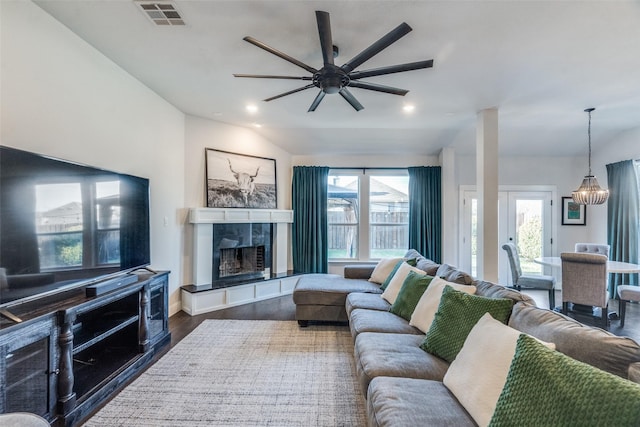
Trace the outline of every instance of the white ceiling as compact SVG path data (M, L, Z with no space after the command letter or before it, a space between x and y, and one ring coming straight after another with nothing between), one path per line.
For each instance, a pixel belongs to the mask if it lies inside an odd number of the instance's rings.
M596 107L592 121L593 150L601 149L619 133L640 126L640 1L311 1L173 0L187 25L183 26L158 26L152 23L133 0L39 0L35 3L184 113L242 126L263 125L255 130L292 154L383 154L395 152L435 155L447 145L464 154L474 153L476 113L484 108L499 108L501 155L585 155L587 146L587 107ZM313 67L323 66L314 10L330 12L333 41L341 50L336 62L340 66L402 22L407 22L414 30L357 69L361 70L433 58L435 67L362 80L411 90L405 97L352 88L351 92L366 108L358 113L338 95L327 95L315 112L306 112L318 91L313 88L266 103L260 100L300 87L309 82L234 78L233 73L293 75L311 75L304 70L242 40L247 34ZM244 109L248 103L258 104L259 111L252 115ZM416 105L413 114L404 114L401 107L408 103Z

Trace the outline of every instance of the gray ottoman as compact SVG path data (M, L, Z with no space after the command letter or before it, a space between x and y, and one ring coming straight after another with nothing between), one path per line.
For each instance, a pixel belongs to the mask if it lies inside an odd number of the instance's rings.
M382 294L379 285L364 279L349 279L336 274L307 274L300 277L293 292L293 300L296 305L296 319L301 327L307 326L309 321L323 321L344 322L348 321L345 305L347 295L353 292Z

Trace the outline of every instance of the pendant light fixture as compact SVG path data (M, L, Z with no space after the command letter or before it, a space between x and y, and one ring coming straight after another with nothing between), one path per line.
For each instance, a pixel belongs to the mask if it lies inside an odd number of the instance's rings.
M595 176L592 175L591 168L591 114L596 108L588 108L583 110L589 114L588 130L588 175L585 176L579 188L572 192L572 198L575 203L585 205L597 205L602 204L607 201L609 195L609 191L600 187Z

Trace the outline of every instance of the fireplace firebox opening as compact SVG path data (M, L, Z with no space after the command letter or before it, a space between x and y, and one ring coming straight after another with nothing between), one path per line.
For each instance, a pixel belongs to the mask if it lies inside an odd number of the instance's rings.
M212 285L225 285L257 278L263 278L270 274L272 259L272 223L228 223L226 224L213 224L213 254Z

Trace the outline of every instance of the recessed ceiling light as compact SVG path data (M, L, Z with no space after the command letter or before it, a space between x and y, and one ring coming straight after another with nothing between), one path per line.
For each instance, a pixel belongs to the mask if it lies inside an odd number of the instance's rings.
M262 126L261 124L257 123L253 123L253 126L257 128L261 128Z
M250 104L246 106L246 110L250 113L254 113L258 111L258 107L254 104Z
M414 105L410 104L405 104L403 107L403 111L407 113L410 113L414 111L415 107Z

